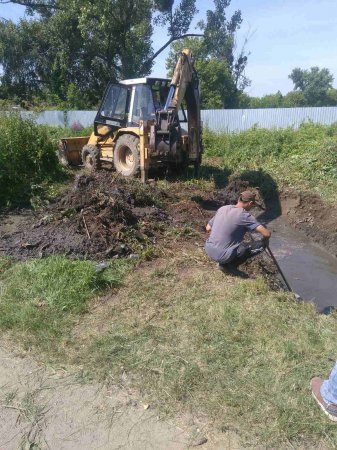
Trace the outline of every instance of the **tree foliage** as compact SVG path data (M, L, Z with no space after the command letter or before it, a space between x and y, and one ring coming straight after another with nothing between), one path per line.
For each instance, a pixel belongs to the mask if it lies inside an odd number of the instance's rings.
M328 91L332 88L332 84L334 79L328 68L319 69L316 65L309 70L304 70L296 67L288 77L294 82L294 90L297 90L303 93L306 104L313 106L322 106L326 104L328 100Z
M337 89L332 88L333 77L328 68L319 69L318 67L313 67L309 70L304 70L297 68L293 69L289 77L294 82L294 90L289 92L283 96L279 90L276 94L271 94L260 97L250 97L244 107L257 108L300 107L313 106L337 106Z
M153 51L152 46L153 23L155 19L168 27L169 35L176 37L186 32L196 11L195 0L183 0L174 8L174 1L153 0L23 0L11 2L26 6L28 13L32 15L31 20L22 20L17 24L4 20L0 21L0 64L3 70L0 80L0 93L3 98L16 98L29 102L34 102L34 98L60 106L77 108L97 104L108 81L112 81L146 75L151 72Z
M235 55L236 49L236 36L237 32L240 28L242 22L241 11L237 10L230 18L227 18L226 9L230 6L231 0L214 0L215 10L207 10L206 17L206 21L199 21L199 27L204 33L204 46L208 56L226 62L233 76L236 87L243 90L249 84L244 75L244 70L247 63L247 56L242 49L237 56Z
M155 9L160 13L156 18L154 23L169 27L168 28L168 35L172 38L176 38L186 33L189 29L192 20L195 14L198 12L195 5L196 1L194 0L181 0L180 4L174 8L174 0L154 0Z

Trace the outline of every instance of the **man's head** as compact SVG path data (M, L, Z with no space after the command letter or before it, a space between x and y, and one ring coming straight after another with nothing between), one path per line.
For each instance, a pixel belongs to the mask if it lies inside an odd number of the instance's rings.
M256 194L249 190L248 190L241 192L237 205L243 208L248 211L255 205L255 200Z

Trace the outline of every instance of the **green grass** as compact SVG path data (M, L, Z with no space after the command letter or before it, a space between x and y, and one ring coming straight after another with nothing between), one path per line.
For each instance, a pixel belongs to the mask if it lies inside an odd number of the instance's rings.
M335 316L318 315L312 304L296 301L289 294L270 292L262 279L243 281L224 275L204 256L202 249L185 249L169 259L132 271L133 263L129 260L113 260L106 271L97 275L94 262L69 259L60 256L17 263L10 259L0 259L0 328L46 359L79 365L93 377L138 389L144 401L168 414L191 413L208 419L223 431L231 430L239 435L244 445L273 447L300 446L329 448L337 446L337 428L329 423L311 398L309 384L311 377L317 375L328 376L335 357L337 324ZM107 289L113 289L116 296L99 301L98 296L107 293Z
M235 282L210 268L200 271L200 253L199 256L186 255L150 272L125 289L111 308L110 316L105 316L106 323L111 322L110 331L96 339L82 354L83 363L88 364L95 373L110 381L138 387L146 401L169 413L189 410L196 414L204 413L223 430L236 430L246 444L279 447L288 444L299 445L309 441L311 448L319 442L337 446L337 431L335 426L329 424L311 399L309 385L312 376L321 374L327 376L333 364L328 358L335 357L337 323L335 317L318 316L312 304L297 302L288 294L271 292L262 280ZM192 259L195 270L188 273Z
M192 251L184 248L164 262L133 272L123 281L133 264L130 260L113 260L106 271L97 275L94 263L57 257L19 262L4 258L0 259L0 329L9 333L25 345L59 361L80 363L92 375L114 383L137 387L147 402L170 414L188 411L206 416L223 430L233 430L241 436L243 443L258 447L283 448L294 446L332 448L337 447L337 428L329 423L311 398L309 386L310 378L315 375L328 376L335 357L337 324L336 317L319 315L311 304L296 301L285 293L270 292L262 280L238 281L217 272L200 250ZM221 135L205 132L205 157L200 179L196 180L190 174L184 179L173 182L160 181L159 187L177 192L183 184L186 195L190 188L191 197L225 185L229 176L245 174L254 183L263 180L262 191L266 195L277 188L291 185L314 191L336 199L337 135L336 126L324 127L308 124L295 131L291 129L275 131L253 129L238 135ZM119 294L104 308L90 309L93 300L109 289L120 288ZM152 194L137 186L137 201L153 203ZM169 229L167 233L195 237L188 226L179 230ZM51 130L55 142L62 130ZM81 320L89 311L94 321ZM153 249L146 250L150 259Z
M281 188L288 186L294 186L301 189L309 189L331 200L337 199L337 125L325 126L310 123L302 125L297 131L291 128L276 130L270 130L254 128L238 134L218 134L208 131L204 133L205 158L214 157L220 158L222 166L229 170L232 174L237 175L244 173L256 176L266 174Z
M27 348L35 346L45 351L56 353L60 352L60 345L67 340L75 319L88 310L89 301L105 289L119 287L125 274L130 268L132 264L130 260L116 260L110 263L108 268L101 273L96 273L96 264L86 260L70 260L62 256L55 256L39 260L31 260L24 262L17 262L7 259L0 259L0 329L4 331L11 331L16 338L23 342Z
M68 137L85 136L90 136L93 131L93 127L88 127L84 128L81 130L73 130L72 128L68 127L55 126L45 125L39 125L39 128L45 131L54 142L57 142L59 139Z

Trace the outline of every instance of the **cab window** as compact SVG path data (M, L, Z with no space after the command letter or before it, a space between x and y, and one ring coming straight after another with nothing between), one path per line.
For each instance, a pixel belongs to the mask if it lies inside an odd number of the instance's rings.
M154 102L151 89L149 85L136 85L135 87L133 107L132 116L132 122L137 123L141 120L148 120L155 117L155 111Z
M120 120L124 120L126 113L127 89L124 87L116 85L111 85L107 93L101 108L100 113L103 117L108 118Z

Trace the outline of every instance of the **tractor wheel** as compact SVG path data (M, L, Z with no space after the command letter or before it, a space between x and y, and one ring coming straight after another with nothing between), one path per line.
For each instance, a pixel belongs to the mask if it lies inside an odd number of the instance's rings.
M93 171L100 169L101 165L100 156L100 152L99 150L96 146L88 144L90 145L85 145L82 149L82 161L85 168L90 170Z
M114 164L116 171L126 177L131 177L139 173L140 163L139 142L139 138L135 136L128 134L124 134L118 138L114 150Z

